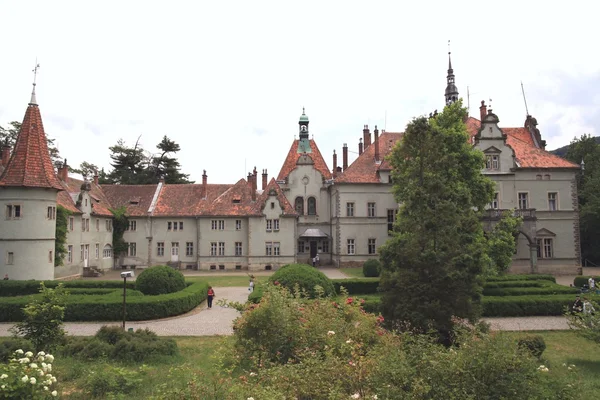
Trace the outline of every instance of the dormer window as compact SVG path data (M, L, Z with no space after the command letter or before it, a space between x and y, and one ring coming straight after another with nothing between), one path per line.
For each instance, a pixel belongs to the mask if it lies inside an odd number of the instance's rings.
M499 164L500 162L499 155L486 155L486 169L489 170L499 170Z
M234 199L233 198L232 203L237 204L238 204L242 201L238 198Z

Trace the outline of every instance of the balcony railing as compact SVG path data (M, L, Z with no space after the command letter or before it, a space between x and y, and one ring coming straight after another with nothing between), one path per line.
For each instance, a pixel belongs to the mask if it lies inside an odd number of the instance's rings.
M500 220L506 212L512 212L512 215L516 217L521 217L525 220L536 220L536 209L516 209L512 210L508 209L489 209L484 211L483 219L488 220Z

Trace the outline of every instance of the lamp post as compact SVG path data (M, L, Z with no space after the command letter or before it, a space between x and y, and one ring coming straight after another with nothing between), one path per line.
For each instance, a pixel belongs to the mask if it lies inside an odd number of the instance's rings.
M133 271L123 271L125 272L121 272L121 277L123 277L123 283L124 281L123 290L123 313L122 311L123 317L122 328L124 332L125 330L126 316L126 281L128 277L133 277L135 276Z

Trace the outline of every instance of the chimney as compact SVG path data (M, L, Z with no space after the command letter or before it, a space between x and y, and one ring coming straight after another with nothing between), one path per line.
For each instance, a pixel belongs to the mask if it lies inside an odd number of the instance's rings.
M344 143L343 146L343 165L342 167L344 171L348 168L348 148L346 143Z
M480 112L480 119L482 123L484 119L487 114L487 107L484 100L481 101Z
M368 125L364 125L363 134L364 150L366 150L371 143L371 137Z
M379 162L379 132L376 124L374 131L374 149L375 155L374 155L376 163L378 160Z
M267 171L265 168L262 173L262 189L263 191L267 189L266 188L268 183L268 176Z
M358 150L359 148L358 152L359 156L363 153L363 147L362 138L360 138L359 141Z
M337 155L334 149L333 152L333 177L335 178L337 175Z
M253 170L252 185L252 201L256 201L257 182L257 170L255 166Z
M207 177L206 170L203 170L202 181L201 199L206 199L207 197Z
M59 179L65 182L67 181L68 177L68 168L67 159L65 159L64 162L60 168L58 168L57 174Z
M10 160L11 147L7 145L5 145L2 147L2 151L1 155L2 161L1 159L2 166L6 167L8 164L9 158Z
M96 170L94 170L94 174L93 179L94 184L97 185L99 184L99 180L98 171Z
M252 179L253 177L252 172L249 172L247 178L247 182L250 189L252 189Z

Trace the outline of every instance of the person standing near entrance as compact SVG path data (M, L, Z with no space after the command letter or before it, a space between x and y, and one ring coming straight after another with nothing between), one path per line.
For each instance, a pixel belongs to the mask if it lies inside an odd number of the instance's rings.
M317 260L316 256L312 258L312 263L313 267L316 267L316 260Z
M215 297L215 293L211 285L208 287L207 298L208 308L210 309L212 308L213 298Z

